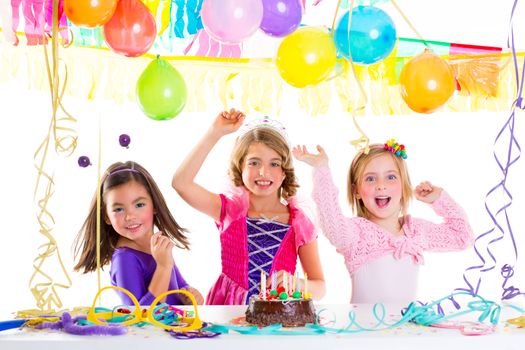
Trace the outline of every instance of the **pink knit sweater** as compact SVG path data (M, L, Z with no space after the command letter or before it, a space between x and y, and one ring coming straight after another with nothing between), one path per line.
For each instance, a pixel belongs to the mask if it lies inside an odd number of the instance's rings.
M438 224L425 220L406 216L403 228L405 235L395 236L378 225L362 217L347 218L343 215L339 204L338 191L333 181L329 168L326 166L314 168L313 176L313 197L318 209L321 229L328 239L344 257L346 266L351 276L362 266L368 262L391 253L397 260L409 254L417 265L423 263L423 251L451 251L465 249L472 244L474 236L465 213L459 205L444 191L438 199L431 204L435 212L444 219L443 223Z

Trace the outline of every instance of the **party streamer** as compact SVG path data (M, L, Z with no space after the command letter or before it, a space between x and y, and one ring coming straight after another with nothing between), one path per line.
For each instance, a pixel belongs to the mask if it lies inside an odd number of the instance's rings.
M176 11L172 7L171 16L171 20L173 27L173 34L178 38L182 38L196 34L198 30L203 28L200 13L203 0L174 0L171 5L176 7Z
M70 39L68 35L68 31L67 20L63 7L64 0L59 0L58 15L58 22L60 35L64 43L69 43ZM45 27L44 29L46 33L50 35L52 31L53 9L53 0L45 0L44 10L45 22ZM44 35L41 32L40 35Z
M242 43L236 44L228 44L220 42L212 37L202 28L194 37L192 41L184 51L185 55L210 57L233 58L240 58L242 53ZM193 46L194 50L191 50Z
M518 250L508 210L512 206L513 196L506 183L511 167L521 157L521 148L514 133L515 117L517 110L525 108L523 101L523 91L525 68L524 60L520 77L518 61L514 43L514 14L519 1L515 0L511 13L509 38L507 43L512 53L515 79L516 83L516 97L512 104L510 114L495 138L493 149L494 158L501 172L499 182L488 191L485 201L485 208L494 226L476 238L474 248L480 263L466 268L463 277L466 287L456 288L475 294L479 292L482 285L484 273L494 270L498 264L498 259L493 251L496 245L509 241L512 245L513 257L513 263L502 262L501 266L502 288L502 299L507 300L520 295L525 296L518 288L509 284L513 274L513 265L518 259ZM506 256L499 259L504 260Z
M66 126L77 121L65 111L61 101L67 81L67 68L64 81L60 90L58 46L58 0L53 0L52 59L49 63L46 46L43 46L45 55L48 79L52 102L52 116L48 132L35 154L35 166L38 172L34 194L35 199L38 198L38 213L37 217L40 228L40 233L46 237L48 242L39 247L40 253L33 263L34 271L29 281L30 289L36 301L37 307L42 310L52 310L54 306L61 309L62 303L58 294L58 288L69 288L72 284L71 280L63 263L55 239L51 233L54 223L53 216L46 206L54 193L54 180L47 167L48 151L51 141L51 133L53 137L55 151L59 154L70 155L75 150L77 138L73 128ZM46 272L45 261L55 254L66 282L55 282L51 274ZM61 118L57 116L59 108L67 115Z

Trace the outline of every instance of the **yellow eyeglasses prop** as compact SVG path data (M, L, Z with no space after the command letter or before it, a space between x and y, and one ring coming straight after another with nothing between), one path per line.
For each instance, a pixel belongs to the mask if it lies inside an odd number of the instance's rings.
M174 290L168 291L158 296L148 308L146 318L143 317L141 308L138 301L133 294L123 288L115 286L107 286L99 290L87 315L87 320L99 325L104 325L109 324L102 320L107 320L117 316L128 316L132 318L118 323L122 325L130 325L144 321L149 322L166 330L179 331L181 332L195 330L202 328L202 322L198 315L197 302L192 294L185 290ZM176 293L183 294L189 298L192 303L194 311L194 317L182 317L181 322L189 324L186 326L172 326L164 324L155 319L154 311L157 304L168 295ZM135 307L131 314L127 314L116 311L95 312L95 305L101 293L108 289L113 289L118 290L128 295L132 301Z

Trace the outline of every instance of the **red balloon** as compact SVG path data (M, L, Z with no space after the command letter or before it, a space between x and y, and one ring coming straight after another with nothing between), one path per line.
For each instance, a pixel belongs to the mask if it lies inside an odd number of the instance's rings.
M115 52L130 57L137 57L147 52L151 47L155 40L157 32L155 19L147 7L140 0L120 0L113 16L104 26L104 35L107 45Z

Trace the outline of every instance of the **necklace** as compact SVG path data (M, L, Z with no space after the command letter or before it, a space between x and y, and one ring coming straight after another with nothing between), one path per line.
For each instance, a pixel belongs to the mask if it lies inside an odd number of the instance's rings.
M270 218L263 214L259 213L257 214L261 217L259 218L258 219L257 224L269 223L276 222L280 215L277 215L273 216Z

